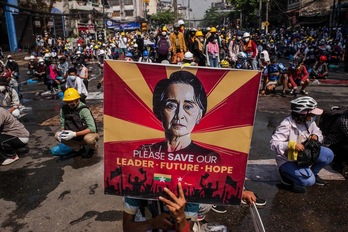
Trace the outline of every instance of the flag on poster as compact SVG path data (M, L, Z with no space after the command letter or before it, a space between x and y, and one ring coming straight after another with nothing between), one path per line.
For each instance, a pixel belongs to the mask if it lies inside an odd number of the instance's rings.
M163 191L164 186L168 188L173 192L177 194L177 183L181 181L187 201L194 202L218 204L239 204L245 177L246 167L251 140L261 74L257 71L238 70L195 67L182 67L174 65L169 65L141 63L107 60L104 65L104 150L105 160L104 167L105 193L150 199L156 199Z

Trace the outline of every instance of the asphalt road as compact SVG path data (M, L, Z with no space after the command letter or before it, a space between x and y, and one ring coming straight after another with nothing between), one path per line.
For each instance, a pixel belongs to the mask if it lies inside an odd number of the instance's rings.
M29 145L31 151L14 164L7 166L0 166L0 202L1 206L0 217L0 231L33 231L37 232L56 231L122 231L122 197L105 195L103 189L103 131L102 123L98 123L101 138L97 155L90 159L82 159L78 157L63 159L51 155L49 149L57 144L54 138L54 134L58 129L58 124L40 126L41 123L57 115L62 104L61 100L41 97L39 93L46 90L42 83L31 85L26 85L22 87L25 99L25 105L34 109L21 119L31 134L31 139ZM271 95L259 98L245 185L267 201L267 205L259 209L266 231L299 231L303 232L322 231L348 231L348 181L344 179L329 169L320 174L330 182L325 186L313 186L304 194L296 194L280 189L276 186L279 182L274 161L274 156L269 147L269 140L274 129L289 112L289 102L293 96L281 97L279 92L277 95ZM319 102L319 107L327 109L334 105L348 106L347 75L339 70L332 73L330 77L333 82L319 85L309 85L308 92ZM227 226L229 231L254 231L251 217L248 207L238 206L228 207L228 213L224 214L209 213L205 220L209 222L218 222ZM96 97L102 94L95 87L97 82L101 77L95 66L93 73L95 78L90 83L90 90ZM104 103L99 96L87 101L90 106L100 106ZM22 78L25 70L21 70Z

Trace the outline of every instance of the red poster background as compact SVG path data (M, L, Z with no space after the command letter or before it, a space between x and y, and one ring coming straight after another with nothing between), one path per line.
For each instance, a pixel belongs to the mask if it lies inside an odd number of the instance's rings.
M147 88L151 94L159 80L169 77L170 73L181 70L180 66L133 63L118 61L107 61L104 66L104 144L105 166L104 172L105 188L105 193L110 194L133 196L149 199L154 199L161 195L163 188L167 187L175 193L178 180L182 183L187 201L192 202L223 204L239 204L244 183L248 153L248 149L238 149L239 144L246 144L250 148L251 135L254 119L261 73L255 72L205 68L185 68L184 70L193 72L203 84L208 97L208 107L210 102L209 96L218 96L222 94L217 93L219 85L228 78L231 86L223 86L227 90L231 89L221 101L210 108L200 122L193 130L192 134L198 134L202 137L209 134L209 140L193 138L194 143L199 146L217 152L220 158L218 162L210 157L196 154L178 152L166 153L139 153L139 149L142 145L164 142L164 134L161 123L155 116L148 102L152 102L152 95L145 92ZM147 131L143 127L162 135L157 137L152 134L148 136L138 134ZM238 81L234 82L233 78L240 80L245 77L245 82ZM219 144L230 144L225 147ZM208 143L203 141L213 141Z

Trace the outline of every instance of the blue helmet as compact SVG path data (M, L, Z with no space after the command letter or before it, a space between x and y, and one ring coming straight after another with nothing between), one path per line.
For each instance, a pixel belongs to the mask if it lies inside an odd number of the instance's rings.
M126 55L126 57L133 57L133 54L131 52L127 52Z
M143 57L148 57L149 56L149 52L146 50L144 50L143 53Z

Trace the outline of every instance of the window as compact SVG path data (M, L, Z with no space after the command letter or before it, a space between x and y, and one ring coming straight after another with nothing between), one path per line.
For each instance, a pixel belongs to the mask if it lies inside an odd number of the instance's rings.
M120 11L115 11L112 13L112 17L120 17Z
M131 10L125 10L125 13L126 17L133 17L133 12L135 11Z
M120 4L120 0L109 0L111 6L119 6Z
M127 5L133 5L133 0L124 0L124 4Z

